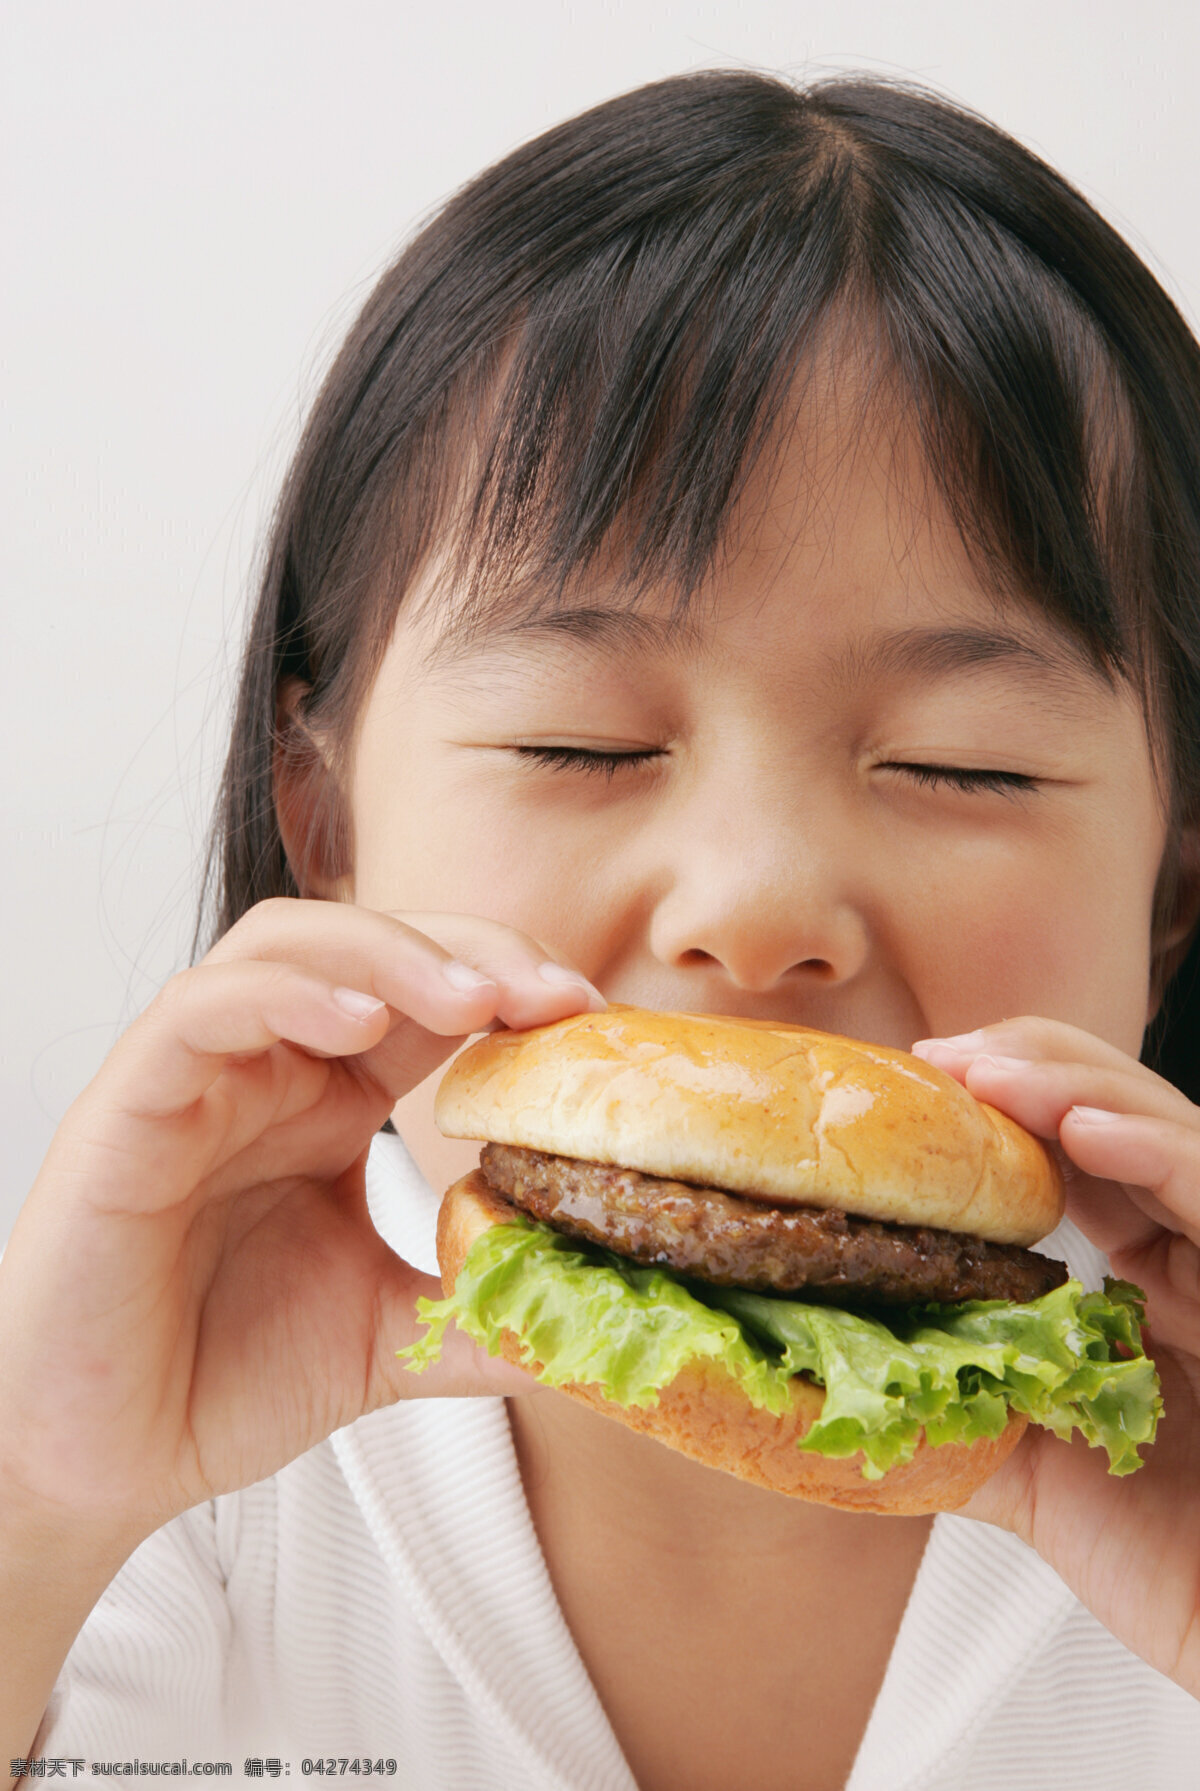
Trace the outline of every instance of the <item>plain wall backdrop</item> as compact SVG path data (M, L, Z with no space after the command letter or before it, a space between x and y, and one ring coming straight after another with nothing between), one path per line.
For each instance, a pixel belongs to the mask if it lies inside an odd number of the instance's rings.
M732 0L438 0L208 0L195 8L132 0L6 0L0 15L0 116L5 282L0 343L5 379L3 578L4 897L0 1115L4 1148L0 1241L5 1237L58 1120L126 1022L188 953L201 848L256 545L309 396L372 279L420 219L479 168L552 123L623 89L685 69L731 64L793 74L856 67L921 79L988 115L1055 164L1132 240L1194 322L1200 309L1200 9L1185 0Z

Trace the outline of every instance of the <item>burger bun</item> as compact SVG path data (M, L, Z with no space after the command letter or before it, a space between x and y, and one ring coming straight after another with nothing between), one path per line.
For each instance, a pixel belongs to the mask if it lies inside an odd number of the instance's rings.
M1062 1176L1042 1145L1004 1115L977 1100L948 1074L903 1051L789 1025L613 1006L526 1032L497 1031L469 1047L451 1064L438 1093L435 1115L443 1133L574 1158L733 1193L780 1207L795 1205L843 1210L862 1218L969 1233L997 1244L1028 1246L1055 1229L1063 1210Z

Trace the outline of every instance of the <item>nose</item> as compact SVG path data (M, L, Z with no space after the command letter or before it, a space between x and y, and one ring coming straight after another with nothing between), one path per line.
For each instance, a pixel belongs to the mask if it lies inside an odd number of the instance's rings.
M651 918L648 941L657 960L677 971L720 969L739 990L764 993L787 980L801 987L846 985L862 971L870 954L870 930L856 883L861 853L832 817L802 816L755 800L747 791L740 802L733 792L708 819L708 827L672 856L672 862Z

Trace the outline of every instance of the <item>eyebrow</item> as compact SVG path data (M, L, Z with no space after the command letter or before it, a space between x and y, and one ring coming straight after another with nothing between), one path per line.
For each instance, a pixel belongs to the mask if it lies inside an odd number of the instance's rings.
M957 673L983 672L993 667L1013 666L1051 686L1078 681L1080 674L1111 689L1111 680L1082 645L1068 638L962 624L897 629L850 643L832 658L827 668L832 679L850 686L874 677L905 675L930 680ZM432 644L425 661L431 671L451 660L460 664L533 651L538 643L564 640L602 658L615 659L630 653L676 657L705 650L705 631L687 616L654 614L632 606L545 606L517 616L510 615L464 633L450 627Z
M696 650L703 640L700 631L686 616L650 614L634 606L546 606L515 616L503 616L497 621L464 630L450 626L442 631L425 656L426 669L435 670L444 665L531 650L539 642L564 640L604 657L615 658L632 651L662 655Z
M955 625L940 627L900 629L849 646L830 669L851 683L871 676L906 674L932 678L957 672L983 671L993 666L1011 665L1058 684L1081 673L1108 686L1109 678L1082 645L1064 636L1034 638L1027 634L1003 629Z

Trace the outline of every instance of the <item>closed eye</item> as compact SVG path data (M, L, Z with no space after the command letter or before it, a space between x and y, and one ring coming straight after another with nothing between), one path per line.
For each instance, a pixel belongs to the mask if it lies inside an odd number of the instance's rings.
M991 791L1012 794L1036 789L1040 781L1029 774L999 769L962 767L918 762L887 761L879 769L896 771L920 786L950 788L967 793ZM616 750L550 745L521 744L514 750L528 762L559 770L574 771L611 781L616 774L664 756L661 748Z
M1038 789L1040 780L1028 774L998 769L977 769L915 762L885 762L878 768L899 772L918 784L929 787L947 787L966 792L993 791L1009 794Z
M661 748L616 751L549 745L519 745L514 750L525 760L554 769L573 770L593 775L600 774L610 781L619 771L639 765L664 755Z

